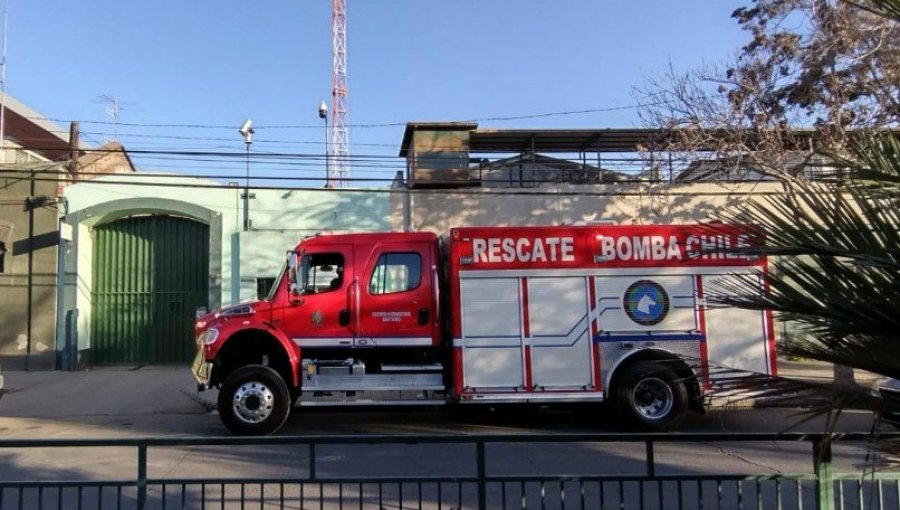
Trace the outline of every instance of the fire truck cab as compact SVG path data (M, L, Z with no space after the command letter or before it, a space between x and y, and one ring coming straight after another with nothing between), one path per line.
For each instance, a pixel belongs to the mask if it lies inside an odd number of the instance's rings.
M648 430L667 430L678 426L689 408L702 411L701 397L710 386L709 362L774 374L774 334L769 313L710 306L705 299L710 290L721 292L733 278L759 278L766 261L714 250L751 245L753 236L733 227L661 226L517 227L454 228L441 239L430 233L380 233L320 235L304 239L288 256L285 266L267 299L233 306L199 318L196 325L198 349L193 371L201 387L219 387L219 415L227 427L237 434L269 434L279 429L294 405L436 403L536 403L613 401L613 411Z

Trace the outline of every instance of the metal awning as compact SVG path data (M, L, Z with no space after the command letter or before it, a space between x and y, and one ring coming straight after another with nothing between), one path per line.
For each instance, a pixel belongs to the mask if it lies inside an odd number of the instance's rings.
M470 153L513 152L567 153L594 152L635 152L638 147L661 142L665 140L666 133L662 130L609 128L609 129L498 129L475 130L470 133Z
M587 129L477 129L478 124L474 122L409 122L406 127L399 154L400 157L406 157L410 148L413 132L420 130L432 130L469 131L470 136L469 145L469 153L508 153L525 152L556 153L601 152L635 152L640 146L664 141L666 132L661 130L627 128Z
M422 130L432 130L469 131L469 153L520 153L525 152L546 153L617 153L638 152L640 147L657 148L664 147L667 140L678 140L680 131L675 130L632 128L580 129L477 129L477 122L409 122L406 127L399 155L406 158L411 143L413 131ZM808 128L792 129L785 140L786 150L807 150L815 143L816 131ZM734 135L731 131L710 129L704 131L711 140L722 140ZM880 133L889 133L900 138L900 129L882 129ZM745 132L743 143L751 147L755 141ZM717 150L715 146L707 148L697 147L696 150Z

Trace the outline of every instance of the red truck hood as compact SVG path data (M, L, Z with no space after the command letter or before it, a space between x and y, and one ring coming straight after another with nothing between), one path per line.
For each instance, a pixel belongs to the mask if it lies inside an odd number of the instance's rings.
M255 316L265 321L268 321L272 307L271 303L267 301L255 301L228 306L217 310L215 310L196 319L195 328L197 334L210 327L237 318Z

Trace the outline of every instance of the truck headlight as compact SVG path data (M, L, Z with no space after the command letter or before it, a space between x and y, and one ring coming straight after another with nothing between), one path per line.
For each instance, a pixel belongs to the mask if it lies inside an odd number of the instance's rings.
M197 339L197 343L202 345L206 345L214 343L218 337L219 331L215 328L210 328L199 335Z

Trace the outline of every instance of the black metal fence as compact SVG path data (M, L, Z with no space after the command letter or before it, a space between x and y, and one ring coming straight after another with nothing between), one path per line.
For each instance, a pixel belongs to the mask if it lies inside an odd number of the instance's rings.
M80 440L0 440L0 509L378 509L504 509L707 509L900 508L900 472L864 468L869 435L828 436L809 434L582 434L578 435L391 436L347 436L327 437L94 439ZM39 472L16 468L16 464L33 462L37 449L43 467ZM74 468L73 463L93 466L93 473Z

